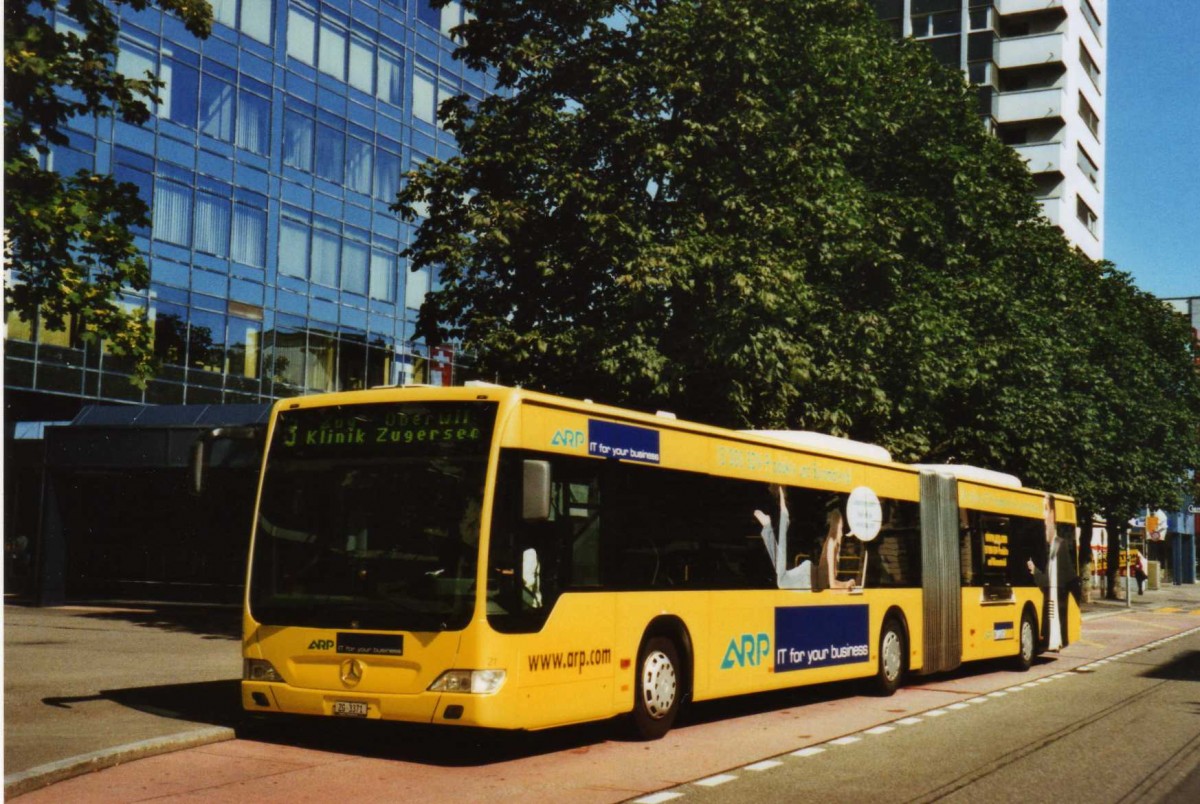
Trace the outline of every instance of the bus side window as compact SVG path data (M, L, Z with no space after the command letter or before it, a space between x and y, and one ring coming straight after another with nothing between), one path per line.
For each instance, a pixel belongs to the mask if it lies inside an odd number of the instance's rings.
M1011 599L1013 594L1009 569L1012 558L1012 546L1010 542L1010 517L987 513L978 513L976 537L980 544L980 553L982 560L981 580L984 588L985 599L995 601Z
M960 525L959 536L961 581L962 586L973 586L977 584L980 574L979 560L976 545L975 531L978 520L978 513L961 508L959 512Z
M884 498L884 519L879 534L868 546L867 573L867 586L878 586L884 588L913 588L921 586L921 573L919 503Z

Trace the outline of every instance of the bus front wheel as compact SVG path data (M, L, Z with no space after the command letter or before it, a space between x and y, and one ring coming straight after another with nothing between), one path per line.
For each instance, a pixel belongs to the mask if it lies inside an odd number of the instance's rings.
M640 738L646 740L659 739L669 731L680 709L681 691L681 668L678 650L673 641L664 637L653 637L647 640L639 656L635 703L632 717L634 729Z
M875 689L879 695L890 696L896 692L902 682L905 660L905 639L902 626L893 618L889 618L884 624L880 637L878 669L875 680Z

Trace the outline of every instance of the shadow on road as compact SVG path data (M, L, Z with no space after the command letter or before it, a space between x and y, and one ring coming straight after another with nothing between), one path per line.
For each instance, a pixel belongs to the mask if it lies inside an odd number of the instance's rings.
M1200 651L1193 650L1183 654L1169 663L1157 666L1141 675L1142 677L1174 681L1200 681Z
M581 751L614 737L619 725L611 721L567 727L538 732L502 732L463 727L454 727L372 721L273 716L269 717L247 717L236 729L238 738L349 755L450 767L482 766L564 751Z
M48 706L69 709L76 705L98 700L110 700L123 706L158 716L192 722L234 728L244 719L240 703L240 682L237 678L219 681L201 682L108 690L102 690L98 694L85 696L60 696L43 698L42 703Z
M264 715L247 717L237 729L238 738L351 755L452 767L482 766L559 752L585 752L591 747L609 741L636 741L630 726L622 716L605 721L533 732L504 732L461 727ZM818 703L861 693L861 683L844 682L703 702L687 706L675 725L676 729Z
M63 616L64 612L70 616L97 622L126 622L139 626L169 632L197 634L206 639L240 640L242 615L240 606L190 605L149 603L122 604L109 602L71 603L65 608L43 608L28 600L6 596L4 606L45 613L46 617Z
M241 633L241 611L237 608L160 606L144 609L98 610L79 614L85 618L98 621L124 621L138 626L172 632L199 634L206 639L239 640Z

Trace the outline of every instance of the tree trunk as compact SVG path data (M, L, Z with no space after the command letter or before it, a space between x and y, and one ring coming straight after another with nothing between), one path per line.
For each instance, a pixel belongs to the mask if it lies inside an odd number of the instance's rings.
M1079 528L1078 561L1077 565L1080 578L1082 596L1081 603L1090 603L1092 594L1091 581L1093 562L1093 556L1091 546L1093 512L1088 508L1077 508L1077 523Z
M1119 570L1121 551L1124 546L1124 536L1128 517L1121 512L1107 514L1106 521L1108 535L1106 576L1107 580L1106 600L1118 600L1117 585L1119 581Z

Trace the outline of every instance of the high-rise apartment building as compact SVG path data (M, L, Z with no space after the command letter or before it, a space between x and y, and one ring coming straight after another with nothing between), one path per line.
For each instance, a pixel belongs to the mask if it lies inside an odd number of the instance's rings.
M1094 260L1103 257L1104 140L1107 0L873 0L878 14L899 36L911 36L925 43L940 62L961 69L979 90L980 110L985 125L1026 160L1036 183L1036 194L1046 217L1062 229L1069 241Z
M451 157L456 143L435 124L435 104L456 93L482 99L495 85L453 58L449 31L463 20L459 2L434 10L426 0L214 0L215 24L208 40L195 39L171 14L120 7L119 70L140 76L149 70L166 84L147 124L136 126L106 118L72 120L69 146L53 148L45 164L62 173L91 169L136 184L151 209L152 224L138 234L138 244L150 265L151 287L122 296L123 304L148 312L162 369L144 392L130 384L124 364L99 345L83 343L70 326L59 332L9 316L3 369L9 421L69 420L85 402L198 403L256 402L312 391L346 390L407 380L449 383L452 355L412 344L416 312L433 280L425 273L412 274L400 255L413 230L390 210L404 170L427 157ZM63 11L47 11L61 30L78 27Z

